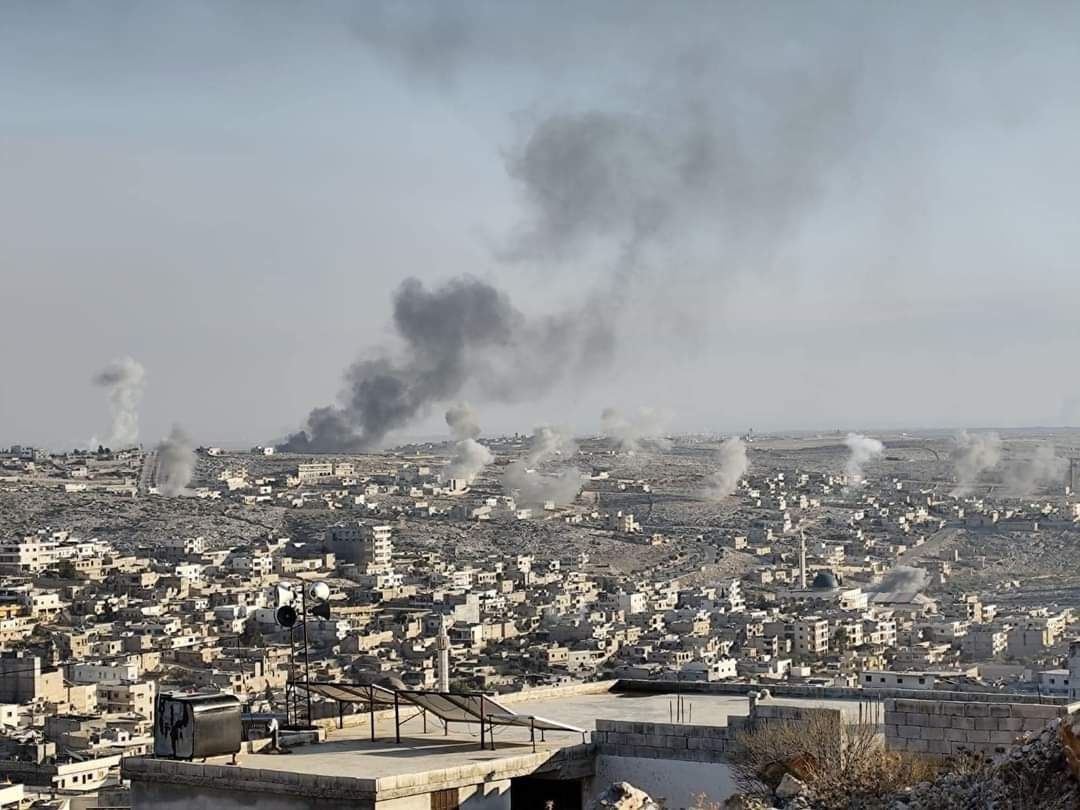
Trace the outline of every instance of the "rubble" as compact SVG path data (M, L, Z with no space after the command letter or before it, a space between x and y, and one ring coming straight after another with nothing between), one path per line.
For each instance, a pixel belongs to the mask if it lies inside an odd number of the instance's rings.
M590 805L590 810L606 810L611 807L620 810L660 810L660 806L646 793L638 789L628 782L615 782Z
M1058 810L1080 807L1080 785L1071 771L1063 741L1066 728L1070 736L1080 721L1080 716L1075 715L1063 724L1061 719L1052 720L1042 731L1025 735L1014 749L991 762L975 766L952 769L933 782L916 785L906 795L894 798L888 810L923 810L961 808L995 808L999 809L1036 807L1046 810Z
M806 784L789 773L785 773L774 792L779 799L786 800L792 799L805 793L806 791Z

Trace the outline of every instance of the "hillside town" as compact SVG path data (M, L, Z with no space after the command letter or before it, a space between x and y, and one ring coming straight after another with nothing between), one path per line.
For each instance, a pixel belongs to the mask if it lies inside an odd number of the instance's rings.
M439 637L447 638L450 690L501 694L599 681L718 682L1078 697L1080 656L1068 658L1080 596L1080 574L1054 564L1080 540L1080 499L1074 494L1073 465L1054 483L1017 496L995 472L958 493L950 437L885 436L885 450L855 469L851 441L837 436L749 436L739 439L749 456L724 494L710 488L724 453L717 437L677 436L627 449L607 436L587 437L539 457L539 433L487 440L493 461L465 477L454 477L455 444L413 445L377 455L303 456L260 447L245 451L199 448L192 486L180 497L165 497L154 484L154 454L137 449L53 454L17 446L0 455L0 773L13 783L0 789L0 807L19 807L17 797L94 796L101 806L124 806L120 761L152 750L156 697L166 692L236 694L251 717L280 716L283 724L307 725L353 709L321 696L300 695L293 683L393 683L417 691L439 687ZM1021 460L1031 442L1055 437L1018 437L1013 443Z

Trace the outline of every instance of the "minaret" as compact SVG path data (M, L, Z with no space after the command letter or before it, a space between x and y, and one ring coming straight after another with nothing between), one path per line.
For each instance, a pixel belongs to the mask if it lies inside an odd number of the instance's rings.
M806 543L805 532L800 532L801 539L800 544L800 581L802 590L806 590L808 586L807 584L806 555Z
M447 694L450 690L449 652L450 641L446 632L446 624L445 617L441 617L439 631L435 641L435 646L438 654L437 665L437 690Z

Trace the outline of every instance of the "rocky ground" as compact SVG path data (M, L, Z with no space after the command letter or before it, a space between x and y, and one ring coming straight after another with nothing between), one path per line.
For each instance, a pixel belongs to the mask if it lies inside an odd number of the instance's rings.
M1080 806L1080 712L1065 720L1055 719L1039 732L1030 733L1010 752L990 761L973 758L949 763L935 780L913 785L896 794L856 800L824 801L815 797L812 789L787 774L770 798L736 796L724 803L724 807L733 810L901 810L1074 810Z

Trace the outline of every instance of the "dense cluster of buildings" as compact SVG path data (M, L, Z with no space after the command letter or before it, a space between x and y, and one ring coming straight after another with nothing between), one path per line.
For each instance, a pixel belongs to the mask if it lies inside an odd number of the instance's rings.
M48 526L0 537L0 772L36 791L78 795L117 785L120 758L145 753L152 740L155 695L180 690L222 691L239 696L248 711L297 719L289 681L364 683L387 675L406 687L429 689L438 686L438 635L446 628L452 689L504 693L599 680L800 684L819 687L1025 693L1073 698L1080 683L1080 658L1066 659L1072 614L1068 609L995 605L986 594L949 592L953 574L980 561L963 559L947 541L951 533L978 531L986 525L1072 530L1076 516L1066 504L1007 509L976 499L959 499L886 479L873 486L854 486L842 475L781 470L742 478L723 526L701 526L690 552L680 552L676 532L643 524L630 510L605 505L606 492L654 496L648 480L613 480L600 470L582 478L582 491L571 505L521 511L512 492L442 479L436 467L400 461L391 473L368 476L347 460L304 461L286 476L252 475L228 456L216 480L193 491L202 497L333 513L321 531L291 538L271 533L237 546L220 537L175 535L165 524L152 547L133 548ZM633 546L648 542L675 550L662 565L632 574L571 544L528 554L514 545L521 522L554 522ZM461 551L399 542L399 527L410 521L441 523L499 522L506 542L464 559ZM32 475L43 465L67 470L71 459L48 460L28 448L12 448L2 462L12 476ZM326 583L326 598L294 626L282 621L281 607L306 611L305 590L313 582ZM138 472L137 456L83 459L96 476L121 467ZM333 717L342 706L315 696L312 718Z

